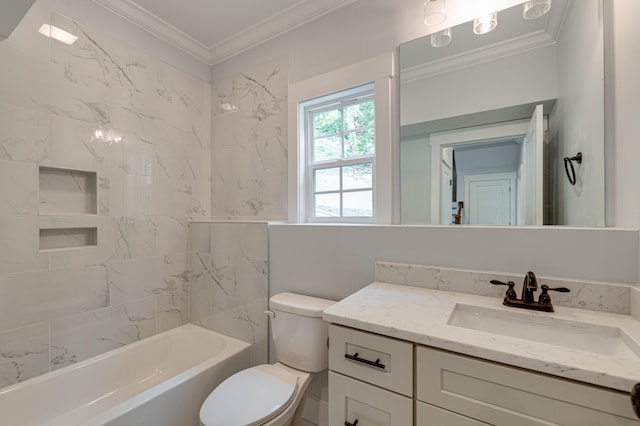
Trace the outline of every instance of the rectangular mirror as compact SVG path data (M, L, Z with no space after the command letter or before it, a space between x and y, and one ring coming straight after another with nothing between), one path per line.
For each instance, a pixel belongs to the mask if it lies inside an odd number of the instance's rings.
M548 12L537 18L525 17L528 2L497 12L497 26L486 34L475 34L472 21L400 45L401 163L401 223L406 224L444 224L605 226L604 127L604 55L603 0L552 0Z

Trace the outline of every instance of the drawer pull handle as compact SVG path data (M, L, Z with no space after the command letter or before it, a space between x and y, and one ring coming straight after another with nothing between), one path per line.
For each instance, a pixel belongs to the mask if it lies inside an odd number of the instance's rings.
M357 419L352 423L351 423L347 421L344 422L344 426L356 426L358 423L358 419Z
M636 383L638 384L635 384L630 393L631 400L632 406L633 409L638 418L640 418L640 383Z
M354 355L345 354L345 358L361 363L374 367L382 369L385 369L385 365L381 363L379 358L375 361L368 360L363 358L359 358L357 351Z

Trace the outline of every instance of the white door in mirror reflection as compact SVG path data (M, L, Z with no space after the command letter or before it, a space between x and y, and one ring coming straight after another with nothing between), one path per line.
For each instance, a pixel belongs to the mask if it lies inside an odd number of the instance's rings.
M519 225L543 225L543 158L544 124L543 109L542 105L538 105L535 110L530 122L528 131L524 140L520 165L520 170L522 170L522 182L523 186L522 213L520 217Z
M535 107L531 119L498 123L429 134L432 153L432 163L431 178L432 184L431 223L452 224L450 206L464 201L462 224L493 225L525 225L534 226L543 224L543 162L544 120L542 104Z
M468 200L466 209L467 223L474 225L511 225L515 223L516 217L516 190L515 192L516 173L500 173L498 174L468 175L464 177L465 185L465 193Z
M453 163L452 157L453 155L453 147L448 147L442 149L442 165L441 188L441 224L453 224L453 218L451 209L451 205L453 200L453 177L452 173Z

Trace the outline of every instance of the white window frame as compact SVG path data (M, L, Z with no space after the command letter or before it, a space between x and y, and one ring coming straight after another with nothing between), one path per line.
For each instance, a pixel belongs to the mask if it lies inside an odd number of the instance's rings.
M314 161L313 156L313 145L315 141L313 133L314 124L312 118L313 114L324 112L359 104L371 100L375 102L375 85L371 83L363 86L352 88L305 102L300 105L305 132L305 139L300 142L305 144L305 158L306 204L305 209L306 215L305 222L370 223L375 222L376 212L376 182L375 178L376 164L376 158L375 147L373 154L360 156L328 160ZM321 216L314 216L315 208L314 173L317 169L338 168L367 163L372 163L372 216L337 216L333 217ZM329 192L340 194L342 211L342 194L352 192L359 192L367 189L343 190L341 181L340 190ZM375 117L374 124L371 128L375 131ZM344 136L344 128L340 134Z
M374 217L356 221L348 217L339 218L326 222L391 224L394 211L392 203L392 185L396 185L399 180L392 170L392 161L398 161L397 136L392 130L392 123L396 118L393 112L392 95L395 89L394 82L394 59L392 53L388 53L326 73L315 76L289 85L288 118L288 159L289 163L288 182L289 223L308 223L308 176L306 170L306 131L304 123L304 111L301 107L304 103L331 94L341 93L350 88L356 88L373 83L375 87L375 115L376 155L374 175Z

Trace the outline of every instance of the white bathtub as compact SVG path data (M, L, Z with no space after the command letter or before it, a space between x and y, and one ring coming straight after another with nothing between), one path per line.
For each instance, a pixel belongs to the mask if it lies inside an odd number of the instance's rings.
M198 425L199 408L212 389L233 373L248 367L250 362L249 344L193 325L188 324L61 369L0 390L0 424L13 426L42 425L50 426L93 425L150 425L181 426Z

